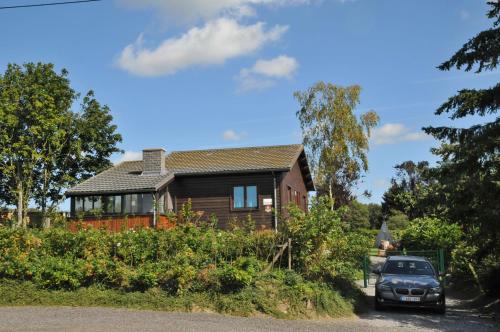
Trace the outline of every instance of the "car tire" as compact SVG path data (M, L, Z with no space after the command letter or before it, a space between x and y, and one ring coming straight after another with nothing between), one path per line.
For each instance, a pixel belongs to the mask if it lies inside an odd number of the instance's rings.
M443 315L446 313L446 303L444 294L442 298L438 303L436 309L435 308L436 313Z
M384 310L384 306L379 302L379 297L378 292L375 293L374 302L374 307L376 311L380 311Z

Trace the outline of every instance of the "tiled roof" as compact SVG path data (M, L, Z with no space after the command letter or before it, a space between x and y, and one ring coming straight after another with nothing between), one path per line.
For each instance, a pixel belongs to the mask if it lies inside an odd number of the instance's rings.
M173 179L175 176L205 174L252 172L279 170L284 171L289 170L303 151L303 145L284 145L276 146L218 149L183 151L173 152L166 156L166 165L167 173L162 175L141 175L143 163L142 161L133 161L123 162L79 184L68 191L66 195L79 195L97 193L111 193L139 191L154 191Z
M166 168L176 174L196 174L201 173L205 174L216 173L236 172L270 170L284 170L290 168L303 150L302 145L285 145L281 146L252 147L244 148L215 149L205 150L171 152L166 158Z
M142 171L142 161L131 161L127 162L123 162L86 180L70 189L66 195L79 194L108 193L129 192L152 191L156 190L159 184L167 182L173 178L173 173L169 172L163 175L141 175Z

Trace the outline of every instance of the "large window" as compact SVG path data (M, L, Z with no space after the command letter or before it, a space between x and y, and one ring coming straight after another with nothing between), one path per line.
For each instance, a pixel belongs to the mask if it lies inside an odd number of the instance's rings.
M104 213L107 214L121 214L122 210L121 209L121 205L122 197L120 196L103 196L102 199L102 208Z
M233 209L253 209L258 208L258 201L257 186L237 186L233 188Z
M147 194L142 194L142 202L141 211L143 214L152 213L153 211L153 195L149 193L145 193Z
M118 214L122 213L121 204L122 206L122 196L87 196L83 197L74 197L74 211L79 212L83 211L88 213L89 212L98 210L105 214Z
M87 212L92 211L93 209L93 198L92 196L88 196L84 198L84 211Z
M145 214L153 212L153 195L150 193L145 193L143 194L132 194L124 196L125 201L125 205L124 214Z
M113 196L113 213L117 214L121 214L122 212L122 196Z
M135 214L139 213L139 204L138 200L139 196L138 194L131 194L129 195L125 195L125 208L124 213L127 214Z
M75 211L78 212L83 211L84 209L84 205L83 207L84 201L85 200L81 197L75 197Z
M93 209L96 210L101 210L101 206L102 204L101 205L102 200L101 202L101 197L99 196L94 196L92 197L93 205Z
M154 212L154 199L152 193L146 193L142 194L115 195L93 196L83 196L74 198L74 213L82 211L88 213L98 210L102 212L103 215L120 214L148 214Z

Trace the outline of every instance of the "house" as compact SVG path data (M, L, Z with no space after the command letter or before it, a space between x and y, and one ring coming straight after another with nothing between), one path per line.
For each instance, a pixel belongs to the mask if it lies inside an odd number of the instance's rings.
M250 214L258 229L277 229L278 215L274 211L282 212L291 201L306 211L308 204L308 191L315 190L305 153L302 145L284 145L276 146L217 149L172 152L168 154L161 148L143 150L143 160L123 162L71 188L66 194L71 200L71 217L86 220L98 214L100 220L111 222L126 215L127 219L141 217L142 223L158 226L166 212L178 212L190 199L193 211L203 211L203 218L208 218L212 213L218 217L220 228L227 228L233 218L244 219Z

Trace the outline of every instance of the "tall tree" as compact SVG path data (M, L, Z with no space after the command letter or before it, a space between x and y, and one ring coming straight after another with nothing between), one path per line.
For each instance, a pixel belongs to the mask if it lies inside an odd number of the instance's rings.
M429 164L426 160L416 163L412 161L406 161L395 166L396 172L396 176L391 179L391 185L388 190L384 193L383 198L382 211L385 216L389 215L394 211L399 211L407 215L410 220L424 215L429 208L424 204L427 192L431 181L427 176L427 172L429 168Z
M495 248L500 250L500 180L500 118L495 115L500 107L500 83L485 89L463 89L437 109L436 115L449 113L451 120L473 115L490 117L485 122L466 128L438 127L426 127L425 131L443 142L439 148L433 149L433 153L441 158L438 167L432 170L433 175L439 180L443 194L448 205L447 215L449 219L462 224L465 228L479 230L482 238L479 244L484 256ZM439 66L440 70L460 69L464 67L466 72L476 68L475 73L496 69L499 61L500 53L500 1L489 1L490 9L487 16L494 21L492 27L478 34L462 46L450 59Z
M107 107L101 107L90 92L84 99L81 114L72 112L71 108L78 95L70 86L66 69L59 74L55 72L52 64L28 63L21 66L13 64L8 65L6 72L0 78L0 196L2 200L17 207L17 226L26 226L27 205L31 200L39 205L45 214L49 202L52 209L62 198L62 190L82 177L86 177L109 166L109 155L120 150L115 145L121 141L121 136L115 132L116 126L111 124L112 118Z
M379 204L373 203L369 203L368 206L369 218L370 228L375 229L377 229L381 227L383 220L382 212L381 207Z
M0 79L0 156L4 187L8 192L3 195L9 200L17 205L17 222L19 226L26 224L26 209L33 186L36 182L35 175L35 169L46 156L47 148L60 138L61 133L58 125L67 115L70 107L76 96L67 79L67 72L56 74L51 65L43 65L27 64L22 67L15 65L9 65L5 73Z
M53 212L64 198L63 190L102 171L112 165L109 159L112 153L121 151L115 145L121 141L121 135L116 132L117 127L112 122L113 118L110 113L109 107L101 105L94 97L94 91L89 91L82 101L79 113L73 113L67 119L67 123L61 124L64 129L64 135L59 142L60 144L52 148L37 169L38 175L38 182L33 193L33 198L41 209L44 216L44 226L49 226L48 212Z
M363 114L358 118L354 113L355 109L359 103L359 97L361 89L358 85L344 87L328 83L318 82L304 92L298 91L293 93L301 108L297 113L303 133L303 140L319 195L327 194L330 198L332 203L332 210L336 206L344 205L353 199L352 189L357 183L363 172L368 170L367 153L369 146L370 129L377 125L379 118L375 112L371 111Z
M347 207L342 216L342 219L347 223L349 227L353 229L364 228L370 228L369 214L369 210L368 205L361 203L356 200L352 200Z

